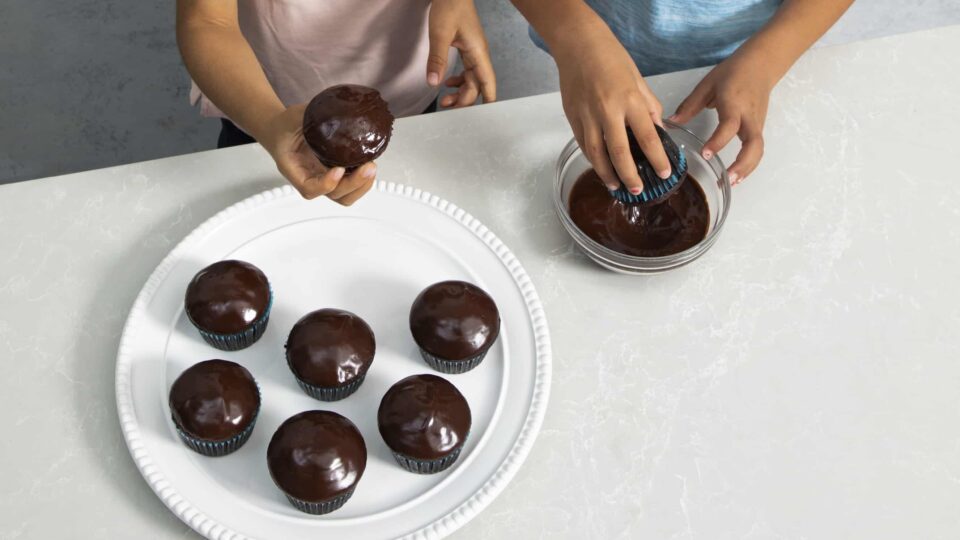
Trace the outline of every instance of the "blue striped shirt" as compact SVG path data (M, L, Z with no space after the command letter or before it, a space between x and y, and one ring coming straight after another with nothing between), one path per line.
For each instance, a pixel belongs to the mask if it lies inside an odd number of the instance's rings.
M647 76L716 64L729 56L748 38L770 19L783 0L584 0L604 20L634 60L643 76ZM543 41L531 27L531 37L537 46L549 52Z

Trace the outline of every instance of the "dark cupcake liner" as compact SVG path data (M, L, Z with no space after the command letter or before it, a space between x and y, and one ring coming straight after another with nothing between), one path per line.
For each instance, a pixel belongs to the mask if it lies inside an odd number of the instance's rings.
M243 446L250 437L256 423L256 416L248 427L238 434L231 438L223 441L208 441L194 437L181 429L180 426L175 424L178 434L183 443L189 448L202 455L210 457L219 457L227 455L237 450Z
M251 326L242 332L234 334L220 334L207 331L194 324L204 341L210 345L220 350L229 351L236 351L244 349L252 345L260 339L266 330L268 323L273 301L273 294L271 289L268 305L266 309L259 319L254 322Z
M300 388L308 395L318 400L330 402L344 399L355 392L361 385L365 379L366 372L344 385L335 387L324 387L313 385L302 380L294 375Z
M418 474L434 474L445 470L455 463L460 455L463 445L461 444L448 455L434 460L423 460L410 457L394 451L393 455L399 465L406 470Z
M289 501L296 509L308 514L317 515L327 514L336 510L343 506L350 498L354 492L354 488L330 500L321 502L312 502L304 501L287 494L285 495Z
M665 201L667 197L679 190L687 172L687 165L686 158L682 150L678 150L679 154L676 160L670 159L673 172L666 180L654 175L644 175L643 180L643 191L637 195L630 193L623 184L616 190L611 191L612 195L622 202L630 204L654 204Z
M421 348L420 351L422 357L429 366L435 370L447 374L460 374L465 373L477 367L485 357L489 349L469 358L461 360L449 360L438 357Z

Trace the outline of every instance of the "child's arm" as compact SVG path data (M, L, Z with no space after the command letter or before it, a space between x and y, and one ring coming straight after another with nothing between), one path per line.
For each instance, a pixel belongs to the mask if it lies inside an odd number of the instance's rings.
M705 108L716 108L720 123L705 145L703 155L708 158L725 147L735 134L741 139L742 147L736 159L727 171L733 184L739 183L756 168L763 154L763 129L770 94L773 88L802 54L833 25L853 2L853 0L785 0L775 15L762 29L749 39L729 58L715 67L680 105L670 120L685 123Z
M593 166L608 188L616 189L621 182L635 194L641 193L642 184L627 141L627 125L633 131L645 155L663 178L670 177L670 165L654 127L661 120L662 106L647 86L632 59L601 18L581 0L511 0L546 43L558 66L563 107L576 139Z
M253 51L240 31L238 20L237 0L177 0L177 41L188 72L206 96L243 129L264 146L276 162L279 170L304 197L309 199L324 195L343 204L350 205L371 188L377 167L371 162L344 178L344 168L326 169L307 148L302 136L303 105L286 108L277 96L267 79Z

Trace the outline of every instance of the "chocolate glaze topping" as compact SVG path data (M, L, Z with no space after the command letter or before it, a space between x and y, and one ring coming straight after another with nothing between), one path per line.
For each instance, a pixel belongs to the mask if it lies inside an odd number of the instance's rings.
M493 299L479 287L462 281L445 281L429 286L417 297L412 306L409 321L413 336L418 345L433 355L449 360L465 360L487 350L498 337L500 325L499 312Z
M696 245L705 238L710 220L710 214L706 196L696 180L691 177L682 183L677 191L662 203L650 205L640 205L623 203L612 197L594 170L590 169L578 178L569 194L569 209L571 219L584 234L605 247L627 255L643 257L657 257L678 253Z
M373 331L363 319L347 311L335 309L322 309L307 314L296 323L290 333L285 347L289 365L296 376L313 385L327 387L341 386L366 373L374 358L376 346Z
M470 430L472 418L468 403L455 386L443 378L430 374L407 377L393 385L382 398L378 413L378 426L384 441L394 451L416 459L431 460L446 456L464 442Z
M234 260L218 261L202 270L194 278L188 286L185 297L185 306L187 314L194 324L209 332L224 334L234 334L246 330L264 314L270 303L270 288L266 276L255 266L246 262Z
M378 91L369 87L348 84L330 87L316 95L308 104L304 113L303 126L304 138L321 162L328 167L340 166L351 169L377 158L384 152L391 136L394 117Z
M169 404L174 422L183 430L194 437L209 441L222 441L237 435L249 426L256 416L260 406L260 396L254 379L248 370L240 365L230 361L214 359L201 362L185 370L173 383L169 396Z
M313 410L300 413L286 420L277 430L270 441L267 452L268 467L272 478L280 489L294 498L309 502L323 502L338 496L355 487L364 473L367 460L367 450L362 435L350 420L334 412Z

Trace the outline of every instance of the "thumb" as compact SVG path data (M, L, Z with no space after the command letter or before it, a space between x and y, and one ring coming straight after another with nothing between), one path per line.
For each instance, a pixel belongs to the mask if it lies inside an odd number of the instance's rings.
M439 86L442 77L446 72L449 50L454 37L454 27L439 17L434 17L432 12L429 24L429 54L427 60L427 81L430 86L435 87Z

